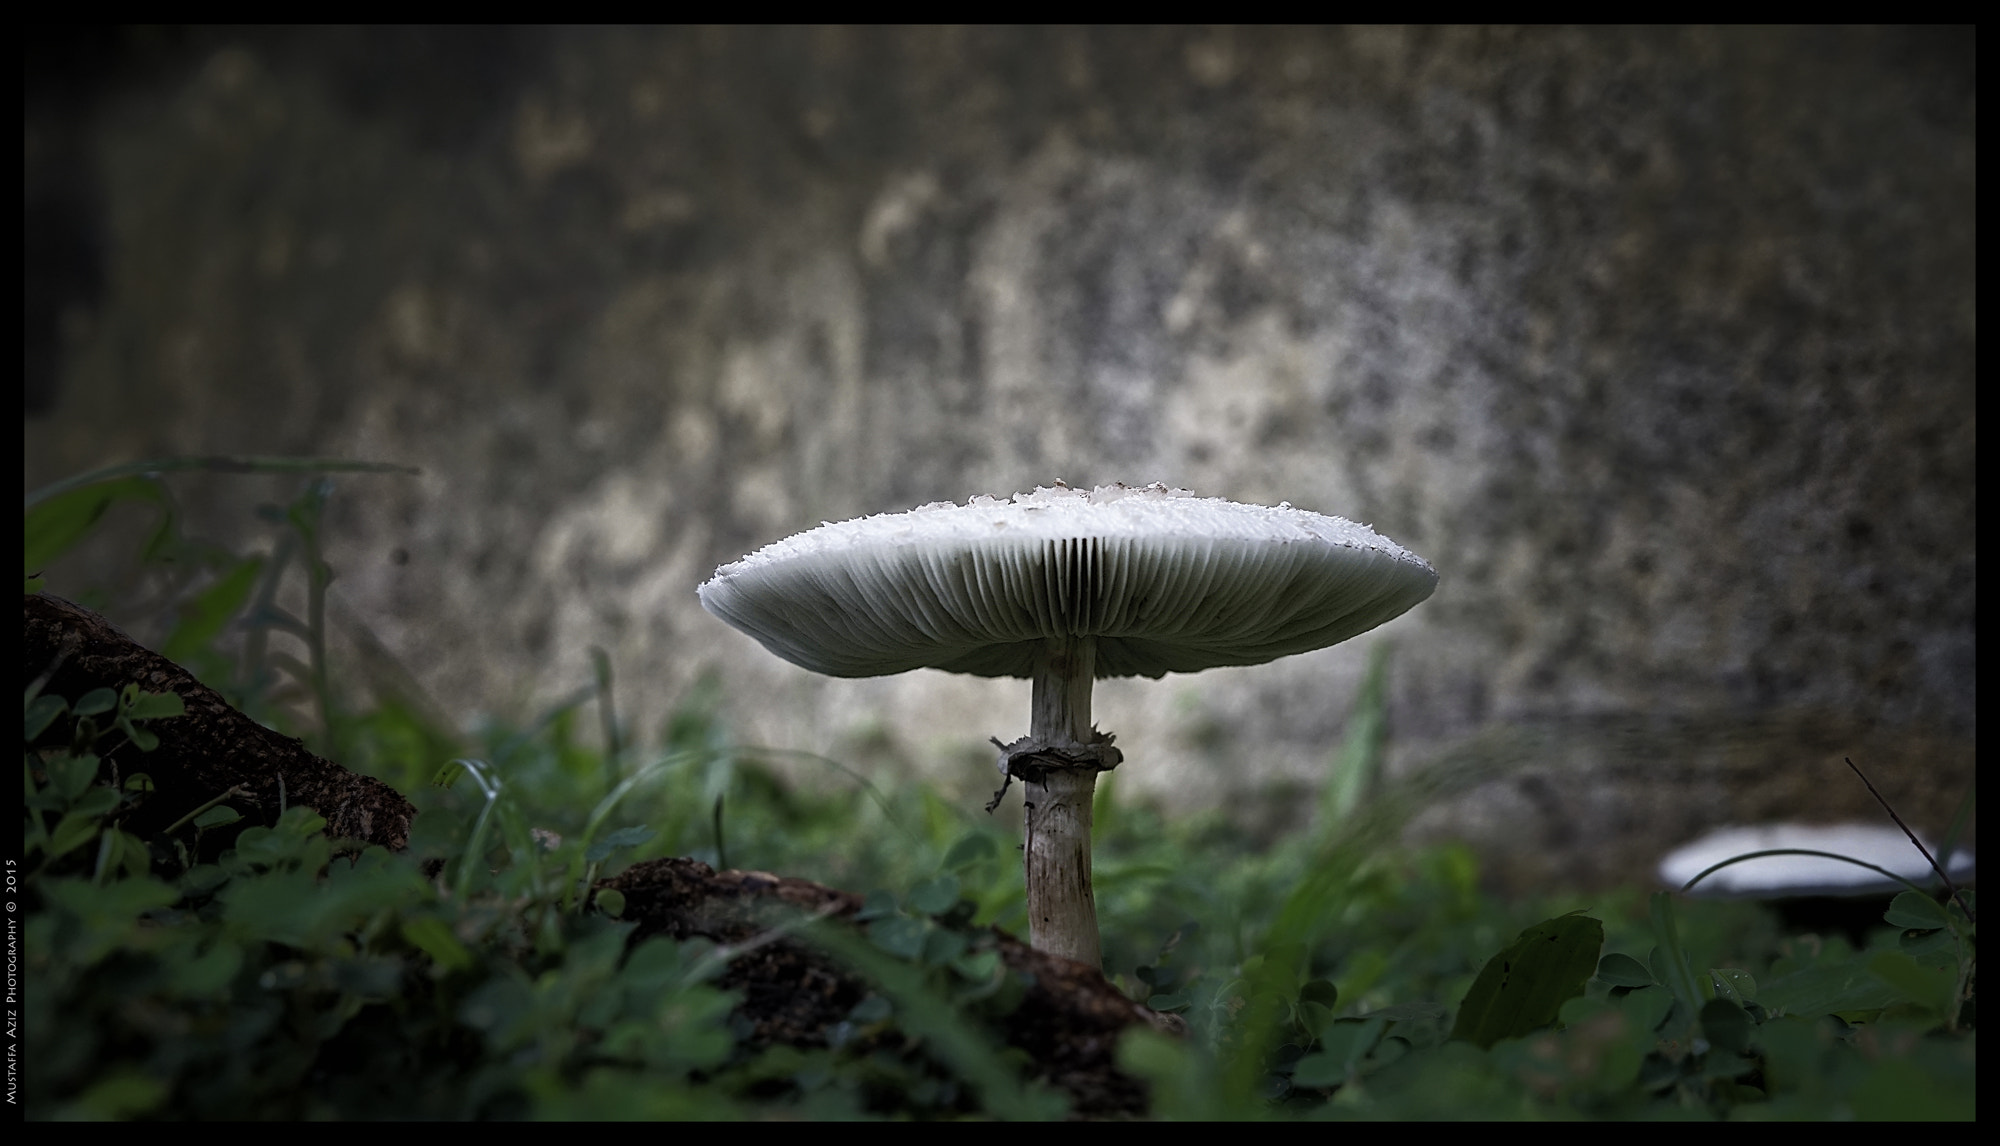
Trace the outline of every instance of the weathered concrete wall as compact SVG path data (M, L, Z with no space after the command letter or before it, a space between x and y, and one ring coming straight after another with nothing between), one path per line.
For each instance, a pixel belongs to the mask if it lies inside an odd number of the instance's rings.
M422 464L422 479L345 482L334 538L341 600L454 712L497 711L586 682L591 645L611 650L627 697L649 724L704 670L719 669L745 739L965 771L968 792L986 783L984 738L1025 726L1026 685L922 673L872 683L822 680L780 662L699 611L692 589L718 563L820 521L1047 482L1165 481L1241 500L1292 503L1373 523L1441 570L1437 596L1388 628L1399 768L1453 749L1490 755L1495 781L1431 822L1505 847L1521 879L1616 852L1616 868L1717 819L1861 811L1838 756L1870 757L1892 789L1934 824L1955 804L1976 737L1974 48L1971 34L1792 31L928 31L272 34L206 43L107 98L88 130L107 224L105 301L73 332L56 411L26 425L29 484L102 461L189 451L346 454ZM1205 803L1309 783L1336 744L1372 638L1265 667L1101 686L1096 711L1128 749L1127 786ZM243 514L228 483L194 482L217 530Z

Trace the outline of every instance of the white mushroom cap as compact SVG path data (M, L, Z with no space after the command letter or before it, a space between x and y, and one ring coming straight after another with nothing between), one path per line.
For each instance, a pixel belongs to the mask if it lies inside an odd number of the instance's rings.
M1272 508L1195 497L1186 490L1116 486L1041 489L1006 500L984 497L830 524L777 542L720 569L698 590L704 607L790 662L841 678L889 675L925 666L985 676L1030 676L1037 648L1050 637L1096 637L1096 676L1157 676L1224 665L1250 665L1338 643L1398 616L1431 595L1438 577L1429 564L1363 525L1282 505Z
M1677 888L1718 862L1749 853L1788 848L1829 852L1868 862L1923 885L1936 877L1930 865L1898 827L1870 824L1801 825L1797 823L1721 828L1672 852L1658 865L1661 882ZM1696 885L1693 894L1721 897L1841 896L1892 892L1901 886L1866 868L1820 856L1776 855L1749 860L1719 870ZM1955 879L1967 879L1974 871L1974 856L1962 849L1951 856L1950 873ZM1926 839L1925 844L1936 855L1936 844Z

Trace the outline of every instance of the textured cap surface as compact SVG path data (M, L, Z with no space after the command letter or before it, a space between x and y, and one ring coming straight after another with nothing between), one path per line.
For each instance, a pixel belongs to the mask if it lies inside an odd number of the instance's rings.
M1002 499L984 497L830 524L774 543L717 571L698 591L704 607L789 661L828 675L862 678L928 667L987 676L1029 676L1039 643L1054 636L1096 636L1096 674L1105 677L1190 672L1221 665L1251 665L1337 643L1398 616L1431 595L1438 577L1429 564L1363 525L1282 505L1275 508L1193 497L1188 491L1120 486L1085 491L1060 487Z

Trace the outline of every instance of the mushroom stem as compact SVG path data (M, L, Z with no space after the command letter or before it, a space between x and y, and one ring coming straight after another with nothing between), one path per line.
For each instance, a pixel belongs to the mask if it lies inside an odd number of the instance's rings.
M1025 877L1032 947L1099 968L1101 957L1092 883L1091 851L1092 809L1096 771L1088 768L1053 768L1025 784ZM1033 673L1031 736L1039 743L1050 745L1086 745L1092 740L1090 700L1094 680L1096 645L1095 637L1049 638L1037 655Z

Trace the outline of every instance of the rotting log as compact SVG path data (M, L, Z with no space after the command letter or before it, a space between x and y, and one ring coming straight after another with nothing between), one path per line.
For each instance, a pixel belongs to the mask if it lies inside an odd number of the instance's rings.
M388 784L348 770L309 751L302 742L265 727L238 710L178 664L144 647L99 614L55 596L24 595L24 685L54 669L41 692L74 702L97 687L119 690L132 683L149 692L177 694L186 705L186 716L149 721L145 727L159 737L158 747L144 754L128 743L111 750L105 765L124 777L140 771L151 777L156 791L127 821L125 829L146 837L232 787L241 791L230 801L251 823L276 821L281 805L311 807L327 820L326 835L400 850L407 844L414 807Z
M698 937L748 948L733 958L717 986L741 992L750 1045L827 1046L830 1033L870 991L868 983L836 960L795 937L777 934L784 920L815 915L848 920L862 908L862 898L808 881L760 872L721 871L691 859L669 858L639 863L593 890L617 889L624 897L623 917L637 924L634 941L655 935L685 940ZM991 930L993 949L1007 968L1031 980L1019 1005L993 1023L999 1040L1026 1053L1038 1078L1070 1096L1073 1115L1088 1118L1144 1117L1149 1097L1144 1083L1116 1069L1115 1056L1121 1034L1137 1024L1179 1034L1187 1028L1178 1016L1155 1012L1125 997L1094 967L1043 952L1003 932Z

